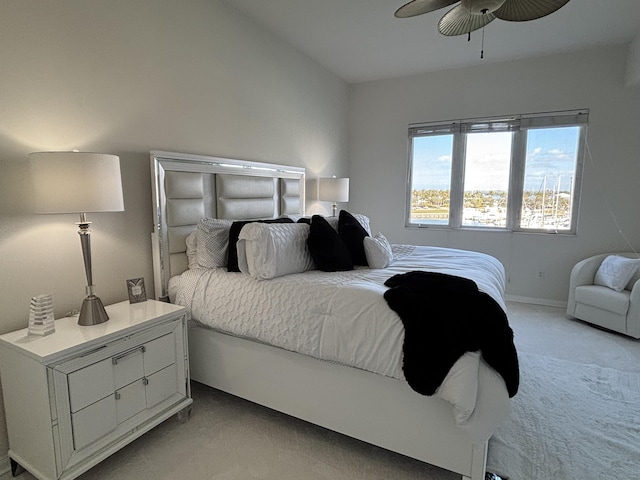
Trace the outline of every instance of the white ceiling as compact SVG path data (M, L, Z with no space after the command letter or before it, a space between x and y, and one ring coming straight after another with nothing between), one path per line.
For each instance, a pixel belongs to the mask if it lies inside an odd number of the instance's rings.
M467 36L445 37L437 32L438 20L450 7L416 17L404 19L394 18L394 11L409 0L225 0L229 4L244 13L293 46L348 82L353 83L427 72L550 54L604 45L625 43L633 40L640 32L640 0L572 0L558 11L546 17L528 22L514 23L496 19L485 28L484 59L480 59L482 29L472 33L471 41L467 43Z

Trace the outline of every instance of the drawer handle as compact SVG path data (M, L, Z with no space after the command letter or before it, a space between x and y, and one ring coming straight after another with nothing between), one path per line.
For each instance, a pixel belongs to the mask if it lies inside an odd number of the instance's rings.
M115 394L115 398L116 400L120 400L121 396L120 392L116 391Z
M143 377L143 385L145 385L145 386L149 384L149 381L147 377Z
M143 345L134 348L112 358L112 363L113 365L117 365L119 360L127 356L139 351L142 353L146 353L146 347Z

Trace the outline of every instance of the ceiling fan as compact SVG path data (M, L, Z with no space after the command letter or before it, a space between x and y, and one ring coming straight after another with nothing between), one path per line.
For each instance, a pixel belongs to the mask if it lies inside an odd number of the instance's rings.
M395 17L400 18L412 17L434 11L459 2L461 3L448 11L440 20L438 24L438 29L441 34L448 36L464 35L483 27L497 18L502 20L519 22L537 19L553 13L566 4L570 0L412 0L396 10Z

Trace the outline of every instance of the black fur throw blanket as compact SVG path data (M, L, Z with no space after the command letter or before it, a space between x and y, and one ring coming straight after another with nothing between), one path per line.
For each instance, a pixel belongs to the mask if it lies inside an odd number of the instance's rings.
M517 354L513 340L513 332L504 311L489 295L478 290L476 283L469 279L440 273L421 271L413 271L389 278L384 284L390 288L384 293L384 297L391 309L398 313L405 328L405 337L403 347L403 372L411 388L424 395L433 395L455 362L467 351L481 351L482 358L503 377L510 397L516 395L519 384L519 370Z

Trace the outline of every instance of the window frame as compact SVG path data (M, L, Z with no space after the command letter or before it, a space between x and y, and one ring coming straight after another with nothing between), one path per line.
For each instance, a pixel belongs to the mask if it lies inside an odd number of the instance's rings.
M589 113L588 109L465 119L414 124L409 124L408 135L408 153L405 210L405 228L454 229L477 230L487 232L509 232L540 233L562 235L573 235L577 233L584 161L584 155ZM528 131L548 128L579 127L578 141L576 148L576 161L571 210L571 223L568 229L525 228L521 226L522 208L527 155ZM510 131L512 135L507 207L506 227L462 225L464 205L464 188L466 157L466 135L472 133ZM413 189L413 170L414 138L453 134L448 225L411 222L411 209Z

